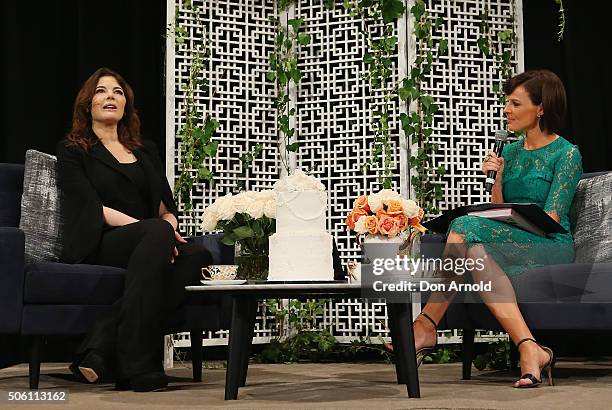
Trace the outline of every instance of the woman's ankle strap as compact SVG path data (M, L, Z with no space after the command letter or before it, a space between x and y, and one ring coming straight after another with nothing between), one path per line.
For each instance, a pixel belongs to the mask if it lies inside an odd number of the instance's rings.
M422 311L421 313L420 311L420 315L424 317L431 322L435 329L437 330L438 324L426 313Z
M535 339L531 338L525 338L521 340L516 344L517 349L523 342L530 341L531 341L539 345L539 344Z

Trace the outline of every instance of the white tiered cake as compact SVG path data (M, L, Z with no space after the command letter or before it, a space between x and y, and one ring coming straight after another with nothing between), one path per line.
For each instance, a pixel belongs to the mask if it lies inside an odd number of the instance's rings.
M324 186L316 179L298 170L295 173L278 181L274 187L277 201L276 216L276 233L269 237L269 271L268 280L275 281L322 281L333 280L332 237L325 229L325 221L327 206L327 197Z

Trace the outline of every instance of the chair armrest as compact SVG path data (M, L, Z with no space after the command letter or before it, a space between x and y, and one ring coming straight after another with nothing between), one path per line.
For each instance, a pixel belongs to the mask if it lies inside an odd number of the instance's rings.
M221 242L223 238L223 233L213 233L211 234L191 237L187 239L188 241L202 245L211 253L213 260L213 264L234 264L234 247L226 245Z
M18 333L21 325L23 301L25 236L23 231L17 228L11 227L0 227L0 333L5 334L11 334Z
M425 258L440 258L443 256L446 240L446 235L442 234L425 234L420 237L420 251L421 255Z

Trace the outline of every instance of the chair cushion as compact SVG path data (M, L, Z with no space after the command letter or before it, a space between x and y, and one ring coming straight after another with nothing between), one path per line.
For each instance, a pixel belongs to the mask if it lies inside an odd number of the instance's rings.
M18 227L20 215L20 204L23 186L24 166L20 164L8 164L2 163L0 166L0 226L5 227Z
M28 265L25 274L24 297L25 303L39 304L84 305L110 305L122 296L123 291L125 270L120 268L104 266L81 264L68 264L48 262L42 262Z
M56 168L57 162L54 156L33 150L28 150L26 154L25 169L22 200L21 205L21 218L19 226L25 232L25 257L26 263L32 263L44 261L58 261L62 251L62 219L60 211L60 193L57 187L56 178Z
M579 182L575 196L570 216L575 243L575 262L581 263L612 262L612 172L607 174L595 176L587 179L583 179Z

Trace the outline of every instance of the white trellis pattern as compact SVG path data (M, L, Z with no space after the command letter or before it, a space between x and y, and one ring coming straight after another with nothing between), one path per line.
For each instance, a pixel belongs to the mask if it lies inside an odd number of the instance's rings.
M190 42L202 42L203 34L208 33L211 50L210 61L203 75L210 80L209 93L195 96L202 114L211 113L221 124L214 138L220 143L217 157L208 164L216 176L217 186L197 185L192 193L196 216L218 197L232 191L241 175L239 157L259 142L265 148L245 180L248 190L268 187L281 175L276 145L278 141L273 100L276 93L274 84L265 80L269 56L274 48L274 25L268 18L275 15L283 21L296 16L305 19L304 31L311 36L311 44L300 49L299 66L304 75L299 87L289 90L297 109L295 124L298 140L303 143L293 163L321 179L329 193L328 230L334 235L343 259L355 258L359 251L343 226L343 217L349 211L355 196L377 190L376 169L364 175L359 167L370 155L373 139L372 108L382 100L380 92L371 92L366 81L360 77L367 70L361 59L367 43L359 30L361 22L346 13L340 0L333 11L328 10L318 1L300 0L286 12L277 13L273 0L194 0L203 28L198 26L179 0L168 0L168 22L177 19L188 28L189 35L184 44L175 44L172 35L167 38L166 98L167 102L167 171L171 182L178 173L180 142L175 136L183 123L182 111L184 100L182 86L188 74ZM449 54L436 60L425 87L441 108L435 118L432 139L440 145L433 161L446 167L447 174L437 180L443 185L445 201L439 204L442 210L463 204L486 201L478 168L494 133L501 125L501 105L492 91L495 61L481 54L477 46L481 13L487 8L492 37L514 23L519 41L513 60L519 72L522 68L521 0L431 0L427 2L431 18L443 17L444 23L436 35L449 39ZM320 321L341 343L369 335L375 343L378 335L387 336L385 305L379 301L352 300L330 301ZM399 113L408 108L394 101L391 122L397 169L393 184L405 194L409 193L408 149L399 128ZM400 39L396 58L394 80L405 76L414 52L411 18L408 14L398 22L396 33ZM275 336L276 326L273 319L261 307L258 314L255 342L265 343ZM205 344L227 344L227 330L205 335ZM181 334L175 344L181 347L189 344L189 334ZM447 332L441 342L457 342L458 334ZM406 0L407 11L414 0ZM182 219L181 224L192 224L188 219ZM493 334L481 334L485 339Z

